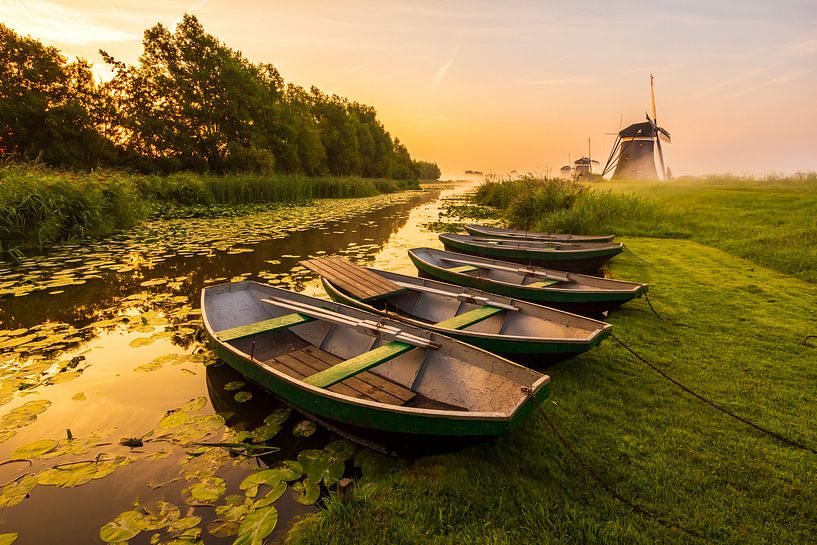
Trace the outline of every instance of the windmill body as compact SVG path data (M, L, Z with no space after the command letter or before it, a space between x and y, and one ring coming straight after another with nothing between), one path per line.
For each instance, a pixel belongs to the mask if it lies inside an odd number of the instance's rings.
M621 130L618 135L619 154L617 164L612 178L641 179L647 179L654 180L658 178L655 162L655 149L656 133L651 122L644 122L631 125Z
M661 141L670 142L670 133L657 124L654 91L653 78L651 74L651 89L653 118L646 114L646 121L633 124L619 131L613 148L604 169L602 176L612 171L612 179L627 179L646 180L667 179L665 169ZM656 167L655 152L658 151L658 170Z

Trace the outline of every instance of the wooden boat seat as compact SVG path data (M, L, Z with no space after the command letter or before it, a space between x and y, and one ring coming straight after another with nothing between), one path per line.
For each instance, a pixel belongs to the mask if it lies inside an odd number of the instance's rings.
M217 337L221 342L226 342L244 338L280 329L287 328L314 320L312 317L297 313L293 313L274 318L227 329L216 332Z
M504 309L491 306L482 306L440 322L435 325L453 329L462 329L482 321L500 312L504 312Z
M543 281L538 281L528 284L523 284L522 287L542 288L561 282L558 280L541 280Z
M479 267L471 265L460 265L462 266L452 267L445 270L458 273L463 273L479 269Z
M365 371L354 377L348 378L341 383L332 385L328 389L333 392L357 398L399 406L405 404L415 398L416 394L409 389L392 381L369 372ZM338 357L314 347L308 347L262 362L288 375L301 380L332 367L344 361Z
M338 363L326 369L305 378L304 382L318 387L325 388L346 380L373 367L380 365L416 347L410 344L399 341L393 341L354 357Z
M405 291L404 287L369 270L339 257L331 257L317 259L303 260L299 263L328 280L350 294L362 301L368 301L390 296Z

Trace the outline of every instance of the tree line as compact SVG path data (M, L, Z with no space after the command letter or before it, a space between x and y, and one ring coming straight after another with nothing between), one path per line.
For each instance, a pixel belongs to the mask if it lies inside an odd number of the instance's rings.
M103 83L95 81L89 63L81 58L70 62L56 49L0 25L0 119L0 153L24 160L38 160L54 166L91 170L100 166L126 168L145 173L191 171L221 174L237 172L325 175L404 179L438 179L441 172L435 163L413 160L406 146L387 132L373 107L323 92L313 86L308 90L285 81L274 65L251 62L207 32L195 16L185 15L173 32L159 23L144 33L143 51L135 65L127 65L101 50L104 61L113 68L113 79Z

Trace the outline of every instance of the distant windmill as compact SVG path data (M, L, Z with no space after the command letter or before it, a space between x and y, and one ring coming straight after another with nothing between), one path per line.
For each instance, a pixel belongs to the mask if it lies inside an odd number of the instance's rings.
M661 144L661 139L670 144L670 133L658 125L655 102L653 75L651 74L652 119L647 113L645 122L633 124L619 131L617 138L603 171L602 176L612 171L612 178L643 179L666 179L666 172ZM654 149L657 147L661 177L656 170Z

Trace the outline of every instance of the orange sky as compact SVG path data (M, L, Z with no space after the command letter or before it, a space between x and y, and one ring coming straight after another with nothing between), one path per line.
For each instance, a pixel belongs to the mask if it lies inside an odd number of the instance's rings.
M664 154L675 175L713 173L758 174L817 169L817 0L659 1L399 2L364 0L338 2L179 0L0 0L0 23L96 63L98 74L105 74L97 50L102 47L125 62L134 62L141 49L141 32L157 22L172 26L184 12L194 13L209 32L255 61L272 62L287 80L373 105L391 134L400 138L416 158L436 161L448 176L470 169L495 172L557 170L569 158L585 153L589 136L594 158L605 160L617 129L622 115L624 124L642 121L649 106L649 73L655 73L659 123L673 134Z

